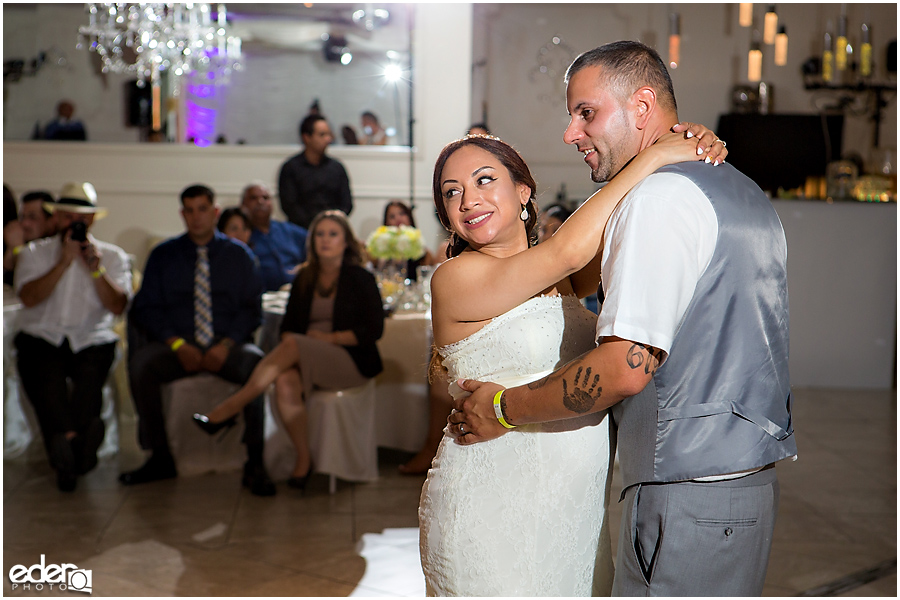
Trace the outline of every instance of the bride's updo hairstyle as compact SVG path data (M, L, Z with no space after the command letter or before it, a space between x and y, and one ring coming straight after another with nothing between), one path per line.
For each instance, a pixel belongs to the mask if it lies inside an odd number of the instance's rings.
M526 206L529 218L524 223L529 247L537 244L537 229L538 214L536 202L536 183L526 163L515 149L498 138L490 135L472 134L447 144L443 149L436 161L433 178L433 199L440 222L451 234L450 241L447 251L448 258L455 257L468 247L468 243L452 230L441 189L442 171L448 159L458 150L466 146L475 146L489 152L496 157L507 170L514 184L523 184L529 187L531 191L529 200Z

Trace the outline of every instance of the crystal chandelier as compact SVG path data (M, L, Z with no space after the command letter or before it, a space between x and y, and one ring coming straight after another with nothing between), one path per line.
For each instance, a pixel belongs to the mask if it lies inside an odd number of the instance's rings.
M158 80L160 74L167 71L177 76L194 73L207 76L208 83L226 83L232 72L241 69L241 39L229 33L224 4L192 3L93 3L86 5L90 24L79 27L78 49L86 47L98 54L102 61L102 72L127 73L137 77L139 87ZM213 18L213 6L217 12Z

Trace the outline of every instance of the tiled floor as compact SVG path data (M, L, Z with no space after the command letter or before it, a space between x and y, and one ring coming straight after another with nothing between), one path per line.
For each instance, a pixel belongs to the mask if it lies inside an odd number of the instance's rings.
M4 466L4 574L17 564L31 566L46 554L46 564L70 563L92 571L94 596L186 596L327 596L408 594L408 588L395 588L378 572L367 573L365 588L358 588L367 564L358 554L361 535L391 528L414 528L422 477L403 477L395 471L403 455L383 452L380 481L370 485L340 484L336 495L328 495L326 478L317 476L304 496L281 485L275 498L256 498L240 488L240 472L179 479L123 489L115 479L119 469L136 467L142 460L133 444L127 444L118 457L104 461L69 494L57 492L52 471L42 462L6 462ZM800 461L780 465L781 503L765 592L769 596L798 595L896 558L897 524L896 474L897 442L896 392L795 389L796 422ZM897 596L896 569L893 573L842 594L850 596ZM4 595L69 595L65 592L13 589L4 575ZM614 537L621 512L615 503L611 509Z

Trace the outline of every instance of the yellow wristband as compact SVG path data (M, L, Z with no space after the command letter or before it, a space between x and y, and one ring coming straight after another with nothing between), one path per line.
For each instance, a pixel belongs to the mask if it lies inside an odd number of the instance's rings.
M178 338L172 343L170 347L173 352L176 352L180 347L186 343L184 339L182 338Z
M106 273L106 271L105 267L101 266L99 268L91 273L92 278L97 279L101 277L102 275Z
M502 395L505 390L500 390L494 395L493 403L495 415L502 426L508 429L516 428L516 426L508 423L503 415L501 404L501 399Z
M15 246L12 251L13 255L16 256L21 253L25 246L23 245L18 245L20 246Z

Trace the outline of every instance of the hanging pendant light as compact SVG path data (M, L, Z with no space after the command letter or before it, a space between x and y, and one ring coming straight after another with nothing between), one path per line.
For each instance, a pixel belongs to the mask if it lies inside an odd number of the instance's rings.
M757 82L761 81L762 60L762 52L758 41L753 41L748 54L748 80L751 82Z
M740 3L739 8L739 22L740 26L744 27L748 27L752 25L753 7L753 3Z
M774 63L778 66L785 66L787 62L788 44L788 37L786 33L786 26L780 26L775 41L775 48Z
M670 13L669 50L669 66L673 69L677 68L680 62L680 43L681 39L680 32L680 17L678 13Z
M764 17L764 21L763 42L768 45L771 45L775 43L775 38L777 33L778 17L775 9L775 5L770 5Z

